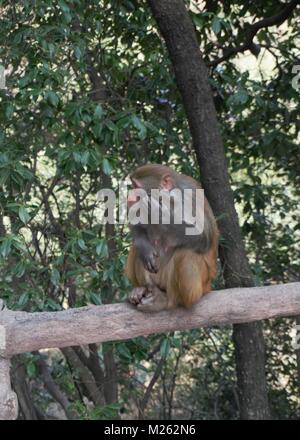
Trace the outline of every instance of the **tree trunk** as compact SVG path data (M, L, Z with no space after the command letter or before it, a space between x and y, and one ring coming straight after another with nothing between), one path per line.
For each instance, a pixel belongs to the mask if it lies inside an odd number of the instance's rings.
M0 355L0 420L15 420L18 416L18 402L17 395L13 392L11 388L10 371L11 364L10 359L5 358ZM0 301L0 311L1 309L1 299Z
M31 396L31 392L26 379L26 371L24 365L20 356L15 356L12 360L12 369L11 373L13 389L17 395L20 409L25 420L38 420L39 418Z
M192 136L194 146L201 172L201 181L207 197L218 220L219 227L226 245L220 248L220 256L223 268L226 287L253 286L253 281L242 238L230 183L222 139L207 75L206 67L201 54L192 23L182 0L147 0L166 43L174 69L176 81L182 97ZM266 419L270 418L265 371L265 356L262 323L236 324L233 328L236 357L237 378L240 408L240 418L245 419Z

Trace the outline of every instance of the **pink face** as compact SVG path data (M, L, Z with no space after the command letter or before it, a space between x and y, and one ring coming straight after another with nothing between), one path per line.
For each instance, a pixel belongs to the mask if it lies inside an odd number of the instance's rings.
M127 200L128 208L131 208L134 204L140 200L141 194L140 190L144 188L141 182L135 178L131 178L133 189L129 192ZM160 189L163 189L167 191L171 191L174 187L174 182L172 178L168 173L161 178L160 183Z

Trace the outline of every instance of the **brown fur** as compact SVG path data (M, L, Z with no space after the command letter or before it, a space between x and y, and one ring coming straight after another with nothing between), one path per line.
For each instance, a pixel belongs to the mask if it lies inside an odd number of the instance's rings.
M136 248L133 243L129 253L125 270L127 276L135 288L140 288L150 286L158 287L157 291L166 297L163 308L172 308L180 305L189 307L198 302L200 298L211 290L211 284L216 275L216 263L218 251L218 242L219 234L216 222L211 209L206 199L204 208L205 212L206 232L211 237L208 250L203 253L199 253L192 249L179 247L168 258L163 255L159 258L158 265L159 269L157 273L150 273L144 266L139 258ZM170 175L174 181L176 187L183 188L187 185L194 187L200 187L199 183L190 177L179 174L167 167L163 166L150 164L137 169L133 176L141 182L146 181L145 186L150 182L151 188L157 188L157 183L166 173ZM130 301L135 304L138 302L135 295L134 302ZM160 309L156 306L155 311ZM150 309L145 311L154 311Z
M167 263L155 274L148 272L143 266L138 257L135 247L132 246L129 253L125 270L126 275L135 287L140 287L154 284L167 293L168 304L168 308L172 308L181 305L187 307L191 306L199 301L202 296L211 290L211 284L216 275L217 271L216 267L218 235L216 235L214 244L206 255L198 254L188 249L177 249Z

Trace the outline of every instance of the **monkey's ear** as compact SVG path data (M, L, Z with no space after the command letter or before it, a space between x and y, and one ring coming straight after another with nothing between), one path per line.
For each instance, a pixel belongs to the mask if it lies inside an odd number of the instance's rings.
M162 176L161 180L161 184L162 188L169 191L173 189L174 187L174 181L170 174L166 174Z

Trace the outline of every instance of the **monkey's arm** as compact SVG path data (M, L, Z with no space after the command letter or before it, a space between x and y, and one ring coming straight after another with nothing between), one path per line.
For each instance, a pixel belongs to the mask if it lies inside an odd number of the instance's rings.
M138 255L144 266L146 270L152 273L157 273L158 269L157 260L158 254L156 250L149 241L146 230L140 225L134 225L131 229L132 236L134 245L137 251Z

